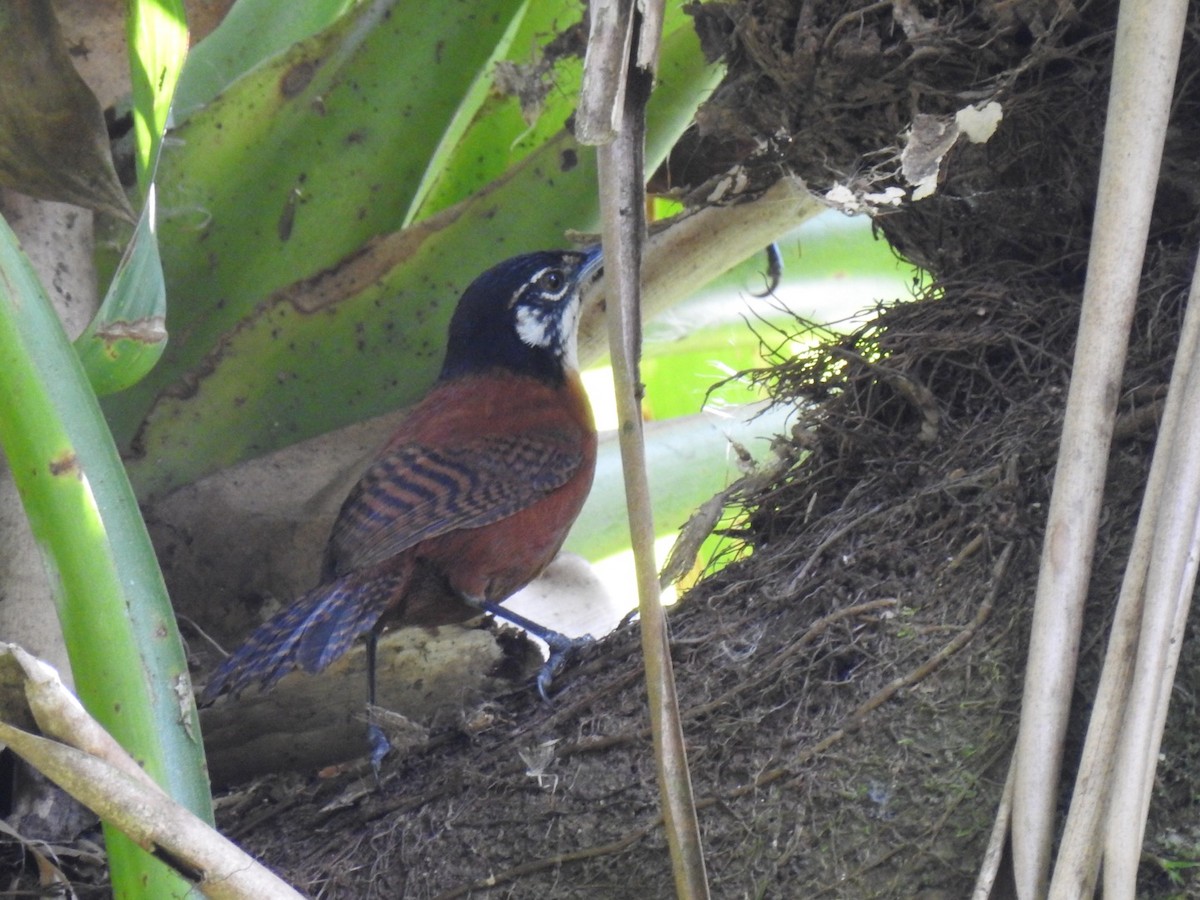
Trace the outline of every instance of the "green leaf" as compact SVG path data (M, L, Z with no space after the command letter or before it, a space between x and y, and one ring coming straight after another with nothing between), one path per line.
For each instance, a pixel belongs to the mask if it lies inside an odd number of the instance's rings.
M130 52L134 126L138 182L144 195L148 191L176 87L188 50L188 32L182 0L130 0L127 21L127 36Z
M165 327L166 292L153 223L155 207L152 185L151 192L100 309L87 328L73 343L94 391L101 396L123 390L135 384L151 370L162 355L167 339Z
M410 219L424 218L460 202L498 178L560 132L574 108L582 65L580 57L570 54L547 60L547 40L556 34L571 35L579 28L584 8L573 0L545 0L529 5L506 49L480 76L487 95L473 113L473 117L429 179L428 189Z
M444 178L445 173L455 167L455 155L474 119L484 102L491 85L494 65L504 56L523 23L529 18L526 13L530 2L526 0L511 20L507 30L500 37L487 61L477 72L474 79L459 101L453 117L449 120L438 144L429 158L420 183L417 187L401 225L406 228L419 218L423 218L448 205L434 206L425 202L433 186Z
M202 817L212 821L207 779L188 671L175 620L146 530L116 450L78 359L12 231L0 219L0 439L33 532L45 558L80 699L89 710L172 796ZM164 866L117 833L108 832L109 852L115 892L124 896L184 897L189 887Z
M175 131L158 169L161 249L171 303L167 327L176 337L151 376L108 406L119 441L126 442L154 396L198 365L272 292L334 265L378 235L398 228L457 104L507 28L519 0L490 0L469 4L399 4L392 0L373 0L358 6L328 29L277 55L239 80Z
M134 385L153 369L166 347L166 293L155 227L156 204L153 177L175 88L187 54L188 36L181 0L134 0L130 5L127 26L131 65L138 176L145 200L134 231L111 280L103 304L83 334L74 342L93 389L99 395L111 394Z
M180 128L161 170L161 238L169 285L180 288L179 323L184 329L200 328L179 351L205 351L268 293L334 264L372 238L400 227L430 160L479 68L487 61L519 5L518 0L489 0L468 4L408 4L377 0L362 4L325 31L292 47L242 78Z
M674 532L685 523L694 510L741 476L736 456L730 449L730 439L748 447L758 455L774 436L785 431L790 410L765 408L763 403L651 423L646 426L646 456L657 532L661 535ZM629 534L620 457L613 432L602 436L593 490L563 549L595 561L629 547Z
M192 50L181 74L174 103L176 122L181 122L208 103L229 85L265 60L329 26L355 5L355 0L307 0L301 3L290 3L281 8L279 0L239 0L231 6L219 25Z
M430 386L440 361L449 314L468 281L501 258L534 249L563 245L566 230L595 227L595 155L561 130L495 181L457 205L400 232L368 241L360 234L346 256L332 259L324 271L309 271L316 258L328 258L331 245L360 224L356 215L334 209L354 186L323 188L308 201L339 225L308 236L304 263L291 259L291 242L263 235L264 224L253 225L262 205L242 197L245 214L225 213L223 229L212 223L186 235L175 222L162 228L172 233L172 259L164 259L172 298L170 333L187 335L186 347L169 349L159 367L135 389L109 399L107 407L123 441L129 441L131 478L144 498L238 461L415 401ZM720 73L705 64L693 32L680 29L664 49L677 61L651 104L655 114L648 143L648 158L661 160ZM263 69L242 80L184 129L185 145L215 148L235 130L232 120L212 117ZM221 203L232 210L231 188L246 188L236 170L214 176L216 162L196 158L196 166L210 166L211 183L203 190L222 193ZM323 154L324 117L317 117L318 134L305 132L288 165L306 167L301 153ZM295 226L311 212L297 199ZM282 287L262 295L265 285L278 281ZM463 78L457 90L468 91L473 80ZM353 181L386 179L357 173ZM202 134L201 122L222 128ZM429 155L440 142L434 137L425 151ZM281 77L273 61L272 87ZM372 119L363 119L360 126L373 131Z
M489 184L556 136L574 113L582 71L581 49L583 40L582 7L573 0L546 0L532 4L522 20L505 59L486 73L493 89L441 168L415 219L427 216L457 203ZM714 87L722 69L704 64L693 22L680 5L673 4L666 10L665 31L658 82L649 113L657 134L678 135L689 124L698 102L687 98L704 95ZM649 148L648 172L655 169L669 148L660 144Z

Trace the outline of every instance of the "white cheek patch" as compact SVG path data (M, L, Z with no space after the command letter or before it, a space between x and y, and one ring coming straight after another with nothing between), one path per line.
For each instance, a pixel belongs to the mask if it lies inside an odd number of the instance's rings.
M579 369L578 354L577 326L581 311L580 298L577 296L571 300L563 311L559 325L560 331L561 357L565 368L576 371Z
M564 301L565 306L555 307L524 305L518 305L515 310L515 330L520 340L531 348L549 351L561 361L565 368L578 371L578 358L576 329L580 315L580 298L576 295Z
M529 306L522 305L517 307L515 319L516 331L521 341L532 348L553 349L558 342L558 328L552 311Z

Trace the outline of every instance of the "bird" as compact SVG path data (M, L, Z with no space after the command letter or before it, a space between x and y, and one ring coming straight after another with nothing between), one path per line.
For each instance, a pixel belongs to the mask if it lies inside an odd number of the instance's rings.
M582 289L600 274L601 255L598 249L530 252L505 260L477 277L460 297L449 326L446 352L439 376L426 396L412 409L345 498L331 530L318 584L266 621L211 673L200 696L202 707L255 684L265 691L294 669L318 673L346 653L365 634L368 644L368 701L373 705L375 640L387 625L435 625L464 621L485 611L524 627L548 642L552 654L537 679L543 698L566 654L578 643L498 606L540 574L558 553L592 486L598 437L579 373L576 342ZM371 725L374 764L388 751L381 733Z

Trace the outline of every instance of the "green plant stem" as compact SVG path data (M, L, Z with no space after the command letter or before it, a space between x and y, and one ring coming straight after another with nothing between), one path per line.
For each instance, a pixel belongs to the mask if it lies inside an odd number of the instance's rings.
M204 758L182 644L153 550L123 468L86 377L38 281L6 223L0 222L0 439L29 520L47 566L79 696L87 708L167 792L201 818L212 820ZM116 831L106 832L115 896L164 898L185 895L190 888L171 871Z

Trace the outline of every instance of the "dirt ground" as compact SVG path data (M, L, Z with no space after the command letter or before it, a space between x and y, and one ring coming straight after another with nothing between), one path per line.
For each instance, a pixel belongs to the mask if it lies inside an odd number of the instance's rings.
M1116 3L1009 0L856 4L815 0L739 0L694 8L707 51L728 61L728 76L655 184L698 199L736 164L753 191L785 173L799 174L819 194L840 183L859 196L912 186L904 162L926 161L938 175L932 197L875 210L878 226L899 252L928 271L916 301L884 307L861 329L815 352L753 374L795 418L778 446L786 461L775 477L742 495L724 527L753 552L693 589L671 618L674 659L713 895L718 898L961 898L970 894L1013 748L1032 598L1083 282L1112 51ZM631 625L593 648L559 681L563 693L550 709L524 687L465 713L385 768L377 790L361 769L332 777L276 776L238 787L221 802L219 825L305 892L324 898L668 897L674 894L657 804L636 630ZM1196 14L1193 8L1114 442L1066 766L1069 783L1146 474L1198 239L1200 132ZM1200 880L1178 864L1200 857L1199 652L1190 638L1180 664L1147 833L1142 896L1200 896ZM987 143L936 141L958 109L999 102L1004 118ZM762 333L767 348L788 346L788 334Z

